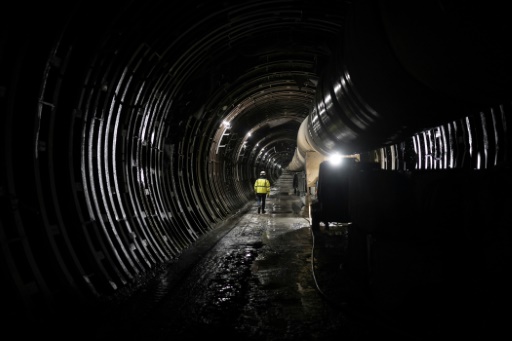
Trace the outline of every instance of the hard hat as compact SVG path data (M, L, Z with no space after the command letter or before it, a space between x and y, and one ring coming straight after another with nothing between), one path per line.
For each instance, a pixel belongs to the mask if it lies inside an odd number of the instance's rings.
M261 171L260 174L260 176L262 176L266 175L266 172L265 171Z

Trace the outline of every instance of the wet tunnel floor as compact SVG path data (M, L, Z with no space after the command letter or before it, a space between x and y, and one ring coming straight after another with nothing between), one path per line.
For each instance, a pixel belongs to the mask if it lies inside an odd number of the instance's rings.
M105 311L94 327L88 331L93 339L158 340L193 340L201 337L244 340L327 340L354 339L354 331L343 312L343 278L340 271L343 236L343 226L333 226L327 231L311 233L309 218L303 211L300 197L293 195L291 176L284 175L273 187L266 214L257 214L256 204L248 203L247 212L243 213L231 223L202 238L178 259L128 299Z
M403 312L392 317L377 315L357 284L351 280L343 266L346 255L347 235L350 225L330 224L329 230L322 226L312 234L308 213L304 209L300 197L293 195L291 175L285 173L273 187L266 214L258 214L255 202L247 204L246 208L200 239L173 262L158 270L151 279L141 280L136 289L113 298L100 307L85 310L80 314L56 322L59 328L48 327L48 337L53 339L108 340L193 340L201 339L246 340L330 340L363 341L389 338L395 340L418 340L459 339L463 336L474 336L475 327L485 335L489 330L478 321L490 313L474 304L477 298L466 291L437 289L424 285L422 290L405 302ZM391 271L380 283L383 291L392 291L391 299L405 286L399 284L403 277ZM394 265L403 253L390 252L382 255L392 258ZM504 313L492 326L509 325ZM384 303L390 302L390 312L396 303L383 295ZM393 249L410 248L392 242ZM449 335L443 326L451 326ZM45 333L38 329L37 335ZM416 253L407 251L408 256ZM507 307L501 303L495 306Z
M334 340L361 341L391 338L396 341L420 339L389 324L378 323L372 307L362 295L358 284L351 280L343 266L347 248L349 224L329 224L329 229L322 225L319 230L312 231L309 218L300 197L293 194L292 175L284 174L272 188L271 196L267 203L267 214L258 214L255 202L248 203L245 208L217 228L201 238L172 262L164 266L126 291L120 290L119 294L92 308L76 314L70 311L69 316L56 323L63 328L48 327L48 337L53 339L106 340L184 340L212 339L233 340ZM433 320L426 311L419 326L422 334L429 335ZM408 324L418 318L411 312L402 322Z

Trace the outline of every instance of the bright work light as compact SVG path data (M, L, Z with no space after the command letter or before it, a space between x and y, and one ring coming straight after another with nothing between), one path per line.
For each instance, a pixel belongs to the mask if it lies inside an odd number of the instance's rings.
M337 165L341 164L342 160L342 158L341 154L340 154L336 152L336 153L331 154L328 159L329 162L333 165Z

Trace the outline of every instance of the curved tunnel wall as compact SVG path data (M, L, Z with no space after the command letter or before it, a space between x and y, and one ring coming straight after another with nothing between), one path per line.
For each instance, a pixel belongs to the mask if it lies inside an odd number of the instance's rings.
M251 178L261 168L273 165L257 159L259 149L250 152L245 164L240 164L227 153L216 154L222 122L231 103L243 101L233 97L241 87L236 76L218 72L217 65L233 61L225 54L239 38L226 28L233 25L241 32L259 27L267 20L283 21L272 9L254 18L250 11L231 11L218 3L195 9L190 16L169 14L135 1L110 11L99 11L92 6L78 7L80 14L59 6L40 9L41 16L33 19L39 30L27 31L21 15L14 17L2 43L1 76L2 133L1 213L2 280L12 290L2 291L2 300L15 321L19 316L40 317L53 308L71 307L79 297L85 301L111 295L136 285L141 277L150 276L162 265L176 257L189 245L243 208L252 193ZM339 51L326 73L315 57L301 55L292 60L301 77L278 78L281 67L265 62L250 70L267 80L256 93L271 97L262 90L281 86L280 99L303 93L300 104L285 132L277 133L263 129L258 141L267 146L278 146L274 141L292 141L323 152L345 145L359 152L375 153L371 148L380 148L381 159L393 163L400 155L400 139L432 124L445 125L413 135L412 142L420 146L445 146L441 140L459 136L484 122L496 122L509 116L508 103L492 113L486 112L473 121L461 119L459 110L451 110L454 97L443 94L432 105L422 94L440 90L428 82L392 57L385 37L380 35L376 45L364 44L364 48L379 48L386 58L374 59L376 51L363 50L357 43L379 33L374 7L370 12L356 12L363 16L348 25L346 42L334 39L340 25L337 17L320 28ZM432 118L426 115L417 122L409 118L409 109L415 109L418 98L446 114ZM200 28L200 23L206 26L222 23L223 39L211 40L202 32L196 37L191 33ZM385 70L394 70L407 86L398 81L388 90ZM333 17L332 1L324 4L328 15L312 21L312 27ZM403 89L417 97L396 110L392 107L404 98ZM287 160L290 154L277 148L271 155ZM268 112L285 113L285 105L277 108L269 105ZM321 73L325 75L314 88L306 79L316 79ZM350 31L353 27L372 27L373 32ZM232 63L231 72L251 67ZM233 134L228 146L235 147L240 139ZM421 161L429 162L430 151L425 148ZM281 61L291 62L288 54L277 54ZM191 32L189 36L178 36L177 31ZM307 131L296 140L298 123L300 131ZM268 169L273 176L278 176L278 169ZM315 4L310 15L319 15ZM302 111L311 105L311 115ZM172 20L175 30L166 29ZM499 154L500 162L507 154ZM289 11L300 16L301 11Z
M319 29L327 38L339 30L341 14L332 9L327 17L314 5L301 2L305 11L298 11L284 1L276 12L274 4L249 1L239 5L211 3L197 7L187 16L173 8L161 12L159 5L151 6L136 1L109 8L88 2L66 8L52 2L35 9L36 16L28 18L25 9L14 8L11 20L4 21L6 31L1 42L2 166L1 215L2 281L10 288L1 294L9 322L23 325L25 317L52 322L54 312L75 311L82 301L87 305L137 286L141 279L152 275L198 239L242 210L252 194L252 176L265 167L274 178L280 175L275 159L288 160L288 145L295 143L294 131L315 90L308 79L318 77L315 70L326 52L323 46L312 46L287 53L281 43L259 53L255 27L288 30L289 22L280 20L282 15L293 17L298 34L303 27ZM247 167L232 158L230 152L240 138L232 134L223 153L216 154L219 130L227 113L247 98L247 103L256 103L254 117L267 107L269 127L258 140L272 150L265 159L257 160L254 153L246 161ZM287 117L295 123L277 125L283 132L274 130L272 114ZM274 105L275 99L292 103L297 98L297 105ZM244 86L257 95L242 97ZM313 34L310 41L320 45L321 36ZM243 64L247 60L255 60L260 67ZM25 24L28 19L37 30L29 30ZM235 73L244 71L251 81ZM254 7L262 6L258 15L254 15ZM243 47L229 53L238 43Z

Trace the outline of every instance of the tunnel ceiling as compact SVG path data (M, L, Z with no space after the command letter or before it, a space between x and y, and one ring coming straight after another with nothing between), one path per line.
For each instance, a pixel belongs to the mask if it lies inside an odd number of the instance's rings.
M241 138L251 132L251 139L247 141L247 147L265 143L267 149L278 150L279 157L285 164L293 157L299 125L311 110L318 78L332 56L333 50L339 47L345 3L340 1L186 1L181 3L161 1L132 1L121 5L109 17L104 12L104 19L110 26L104 42L99 43L109 49L98 53L111 53L113 47L126 53L126 68L137 70L138 58L153 60L155 70L144 70L145 74L139 77L156 78L143 80L152 88L153 98L165 93L171 107L166 122L181 129L191 116L197 120L212 121L212 129L226 119L231 124L230 135ZM86 20L88 11L95 11L84 3L75 14ZM171 143L181 138L180 131L168 135ZM108 84L109 88L120 87L120 84ZM81 25L82 21L75 21L69 25ZM162 80L163 71L168 75Z

